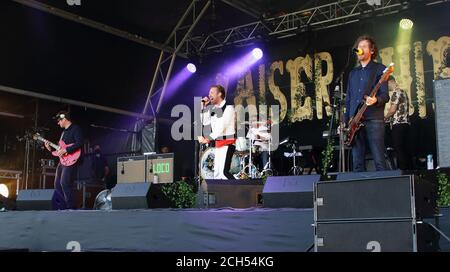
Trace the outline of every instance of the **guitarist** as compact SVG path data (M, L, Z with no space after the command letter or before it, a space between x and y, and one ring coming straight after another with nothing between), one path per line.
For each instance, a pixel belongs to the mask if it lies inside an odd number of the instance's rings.
M376 170L379 171L386 170L384 134L385 134L384 117L384 108L389 99L387 84L385 81L374 98L368 96L383 74L385 66L374 61L378 53L378 49L374 39L369 36L360 36L356 41L354 46L358 61L360 65L353 69L349 74L346 100L346 110L344 118L346 123L358 112L358 106L362 103L366 103L368 107L364 114L363 127L357 132L352 150L353 171L359 172L366 171L365 164L366 141L374 159Z
M54 185L55 190L54 203L54 209L75 209L74 198L74 179L76 172L77 163L70 166L65 166L59 163L56 170ZM79 126L72 123L69 113L65 111L59 111L54 118L59 126L64 129L60 138L66 145L74 144L68 147L58 150L58 155L62 156L66 154L70 154L81 148L83 144L83 138L81 130ZM52 150L48 142L45 142L45 146L50 152Z

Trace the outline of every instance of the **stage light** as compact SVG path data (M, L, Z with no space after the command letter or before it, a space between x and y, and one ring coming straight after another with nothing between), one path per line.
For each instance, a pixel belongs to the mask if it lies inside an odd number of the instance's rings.
M9 192L8 187L4 184L0 184L0 194L6 198L10 197L9 196Z
M375 6L373 5L380 6L381 4L381 0L366 0L367 4L371 6Z
M196 71L196 67L193 63L189 63L188 65L187 63L187 70L192 73L195 73Z
M401 29L406 30L412 29L413 25L413 21L409 19L403 18L405 19L401 19L399 25Z
M258 48L256 48L252 50L252 54L253 58L255 58L257 60L262 58L263 54L262 50Z
M101 191L97 196L95 200L93 209L96 210L112 210L111 191L108 189Z

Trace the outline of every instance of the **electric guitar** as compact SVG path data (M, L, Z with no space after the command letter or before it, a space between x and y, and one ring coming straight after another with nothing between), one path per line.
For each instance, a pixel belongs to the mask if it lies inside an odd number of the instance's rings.
M362 120L363 122L363 116L368 106L364 101L357 107L357 113L348 121L348 126L344 129L345 145L349 147L353 145L353 142L356 134L363 125ZM377 84L370 93L370 97L375 97L382 84L389 79L389 76L393 73L394 69L394 63L392 63L384 70L383 74Z
M54 156L59 157L60 163L65 166L70 166L76 163L79 158L80 158L81 152L81 148L77 149L73 153L69 154L67 153L61 156L58 156L57 152L60 150L73 145L74 144L68 144L70 145L65 144L64 141L60 140L57 145L41 137L39 133L36 133L33 137L34 140L38 140L43 142L45 143L47 142L54 149L56 150L52 152L53 157Z

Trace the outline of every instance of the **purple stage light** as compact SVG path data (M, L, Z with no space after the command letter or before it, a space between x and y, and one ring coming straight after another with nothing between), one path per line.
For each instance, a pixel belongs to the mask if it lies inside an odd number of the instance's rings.
M192 73L195 73L196 71L196 66L194 64L190 63L188 64L187 65L187 70Z
M257 60L261 59L263 57L263 53L261 49L260 48L256 48L252 50L252 54L253 58L255 58Z

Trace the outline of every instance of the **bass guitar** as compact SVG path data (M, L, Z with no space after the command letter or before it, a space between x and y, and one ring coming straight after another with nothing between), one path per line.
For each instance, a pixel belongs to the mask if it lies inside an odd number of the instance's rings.
M344 130L344 136L345 140L344 141L345 145L349 147L353 145L354 139L356 134L363 125L362 120L363 122L363 116L368 106L364 101L357 107L357 113L349 120L348 125ZM375 97L382 84L388 80L390 75L394 72L394 63L392 63L384 70L383 74L377 84L370 93L370 97Z

